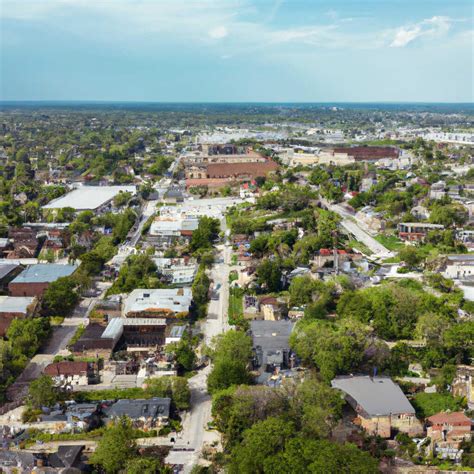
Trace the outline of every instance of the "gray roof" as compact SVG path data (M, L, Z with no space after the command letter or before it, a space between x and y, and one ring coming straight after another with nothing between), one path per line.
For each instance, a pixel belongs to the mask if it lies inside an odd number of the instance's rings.
M12 283L23 283L54 282L59 278L71 275L77 268L77 266L68 264L64 265L60 264L37 264L28 266L25 270L12 281Z
M181 338L185 332L186 326L182 325L184 326L173 326L170 331L169 337L176 338Z
M406 397L398 385L396 384L388 377L352 376L341 376L334 379L331 383L332 387L342 390L345 393L370 416L380 416L394 414L414 414L415 410Z
M18 267L20 265L14 264L0 264L0 279L2 279Z
M149 418L169 417L171 398L160 398L156 397L149 399L121 399L109 407L103 409L105 416L110 419L111 418L126 416L133 420L138 419L142 417Z
M0 296L0 313L19 313L26 314L29 306L35 301L35 297L18 297L4 296Z
M295 322L288 320L271 321L267 320L261 320L259 321L251 321L250 325L254 346L261 346L264 351L273 351L287 349L289 348L289 337L293 329Z

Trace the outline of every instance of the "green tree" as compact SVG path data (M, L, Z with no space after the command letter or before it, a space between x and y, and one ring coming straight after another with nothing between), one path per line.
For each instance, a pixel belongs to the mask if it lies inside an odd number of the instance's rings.
M100 467L108 474L115 474L122 470L128 461L136 456L137 452L137 447L133 437L133 428L131 422L128 418L123 417L107 428L102 437L98 442L97 448L90 458L92 464Z
M408 245L404 247L399 251L399 256L400 260L404 262L410 268L414 268L418 266L422 261L422 257L419 251L413 246Z
M202 216L199 220L198 228L194 231L191 238L190 247L191 251L194 252L200 249L204 249L211 248L219 233L220 225L218 220L207 216Z
M266 472L265 467L267 461L284 449L286 443L295 433L295 429L292 423L283 420L278 418L271 417L263 421L255 423L252 427L244 432L243 441L232 450L229 471L230 474L253 474Z
M44 374L30 383L28 395L28 403L32 408L37 409L44 407L51 407L59 400L59 393L51 377L45 375Z
M270 292L279 292L282 288L282 274L280 266L278 261L274 260L264 259L258 266L256 270L257 280L258 284Z
M148 457L135 457L131 459L126 462L126 474L172 474L172 469L164 466L161 460L155 457Z
M76 290L76 281L71 277L61 277L48 286L44 293L43 300L45 313L50 315L65 316L69 314L77 303L79 299L79 296Z

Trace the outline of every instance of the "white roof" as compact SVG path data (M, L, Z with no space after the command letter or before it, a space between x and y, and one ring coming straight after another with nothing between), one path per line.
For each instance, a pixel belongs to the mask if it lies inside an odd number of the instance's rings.
M42 208L45 209L58 209L68 207L70 207L76 210L94 210L113 199L117 195L121 192L129 192L135 195L136 191L136 186L82 186L73 190L65 195L53 200Z
M126 315L132 312L157 311L162 310L174 313L187 312L192 301L192 292L190 287L176 289L137 289L131 292L126 299L124 309L124 314Z

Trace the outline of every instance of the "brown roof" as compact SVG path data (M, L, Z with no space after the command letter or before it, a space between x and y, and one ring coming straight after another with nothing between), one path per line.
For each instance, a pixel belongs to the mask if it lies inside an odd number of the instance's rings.
M270 172L278 169L278 164L270 160L263 162L239 163L215 163L207 165L207 174L208 178L237 177L249 177L253 178L266 176Z
M430 417L426 419L430 424L435 425L445 424L456 425L463 425L467 426L471 425L471 420L462 412L455 412L449 413L441 412Z
M392 147L372 146L374 147L364 146L357 146L355 147L338 147L334 148L334 153L346 153L350 156L354 157L355 160L369 160L387 158L398 158L399 154L399 149Z
M82 361L62 361L57 363L53 363L47 366L44 371L45 374L51 376L56 376L61 375L68 376L84 374L88 372L89 365L88 362Z

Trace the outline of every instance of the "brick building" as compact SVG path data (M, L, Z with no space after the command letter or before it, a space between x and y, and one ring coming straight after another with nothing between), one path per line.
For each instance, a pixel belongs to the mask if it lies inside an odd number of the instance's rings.
M9 283L8 287L10 296L34 296L41 297L49 285L60 278L72 275L77 268L77 265L47 264L37 264L28 266L25 270Z

